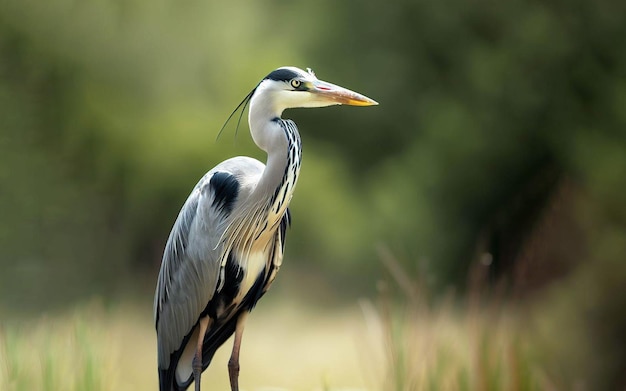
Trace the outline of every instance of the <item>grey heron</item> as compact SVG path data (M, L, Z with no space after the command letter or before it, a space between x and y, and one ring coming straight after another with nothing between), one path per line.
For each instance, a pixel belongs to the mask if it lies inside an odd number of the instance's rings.
M239 106L249 104L248 120L251 135L256 145L267 153L266 165L250 157L233 157L219 164L202 177L185 202L175 222L165 247L154 299L154 313L157 336L158 368L160 391L186 390L193 381L196 391L200 390L201 373L208 367L217 349L234 333L234 341L228 368L231 390L238 391L239 354L246 316L270 287L282 263L286 230L290 223L289 205L297 181L301 163L301 140L295 122L281 118L284 109L338 105L370 106L378 103L357 93L318 79L310 69L306 71L293 67L281 67L271 72L250 92Z

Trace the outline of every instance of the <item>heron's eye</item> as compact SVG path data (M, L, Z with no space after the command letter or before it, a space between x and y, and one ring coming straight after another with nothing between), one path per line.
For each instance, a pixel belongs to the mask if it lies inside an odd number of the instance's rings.
M294 79L290 81L290 83L293 88L296 89L300 87L302 83L300 80Z

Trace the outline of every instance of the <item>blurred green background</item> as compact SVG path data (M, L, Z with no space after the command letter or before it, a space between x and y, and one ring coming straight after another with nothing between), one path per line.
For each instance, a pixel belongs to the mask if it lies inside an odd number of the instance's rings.
M284 114L298 123L304 144L303 168L292 206L293 224L288 236L284 274L276 282L278 292L337 306L376 294L376 283L390 275L379 258L390 252L408 275L435 299L451 289L461 301L472 286L472 275L479 275L487 297L547 306L557 330L575 328L581 332L563 344L576 346L584 338L591 349L572 356L568 349L553 348L565 385L573 372L603 389L624 389L626 380L626 3L618 0L522 1L465 0L361 1L185 1L51 0L47 2L3 0L0 4L0 306L4 318L67 308L97 296L114 303L132 295L148 308L166 238L179 209L196 181L215 164L236 154L266 159L250 140L245 123L236 136L233 122L216 142L217 132L236 104L272 69L285 65L314 68L319 78L353 89L377 100L381 106L365 109L290 110Z

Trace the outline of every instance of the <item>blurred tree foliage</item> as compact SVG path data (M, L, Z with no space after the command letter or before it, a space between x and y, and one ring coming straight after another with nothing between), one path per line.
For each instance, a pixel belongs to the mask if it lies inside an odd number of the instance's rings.
M426 264L444 281L462 281L479 234L490 227L518 226L532 210L539 208L563 176L578 182L607 215L624 224L626 220L626 129L626 5L619 1L504 1L421 0L386 3L364 2L341 2L325 40L342 43L321 45L317 57L323 66L349 70L347 85L358 85L363 79L372 82L371 92L382 104L376 114L351 117L337 112L331 121L339 129L355 129L346 133L327 126L324 137L336 139L354 175L360 177L371 199L367 212L375 226L374 236L405 248L409 259L426 259Z

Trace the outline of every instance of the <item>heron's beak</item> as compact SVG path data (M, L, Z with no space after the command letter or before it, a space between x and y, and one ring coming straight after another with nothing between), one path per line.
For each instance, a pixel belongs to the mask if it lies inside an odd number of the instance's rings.
M365 96L355 92L333 84L319 80L315 80L312 85L309 91L317 95L322 99L330 104L337 104L357 106L368 106L377 105L379 103Z

